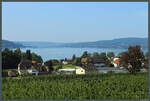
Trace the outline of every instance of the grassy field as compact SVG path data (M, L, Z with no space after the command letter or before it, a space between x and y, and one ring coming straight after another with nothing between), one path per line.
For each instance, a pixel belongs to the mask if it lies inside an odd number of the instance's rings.
M56 70L60 67L58 66L62 66L62 69L69 68L75 68L77 66L70 64L66 64L64 65L59 65L53 66L54 70Z
M135 75L132 75L124 73L119 73L115 74L111 73L105 74L98 74L94 73L96 74L76 75L43 75L26 77L20 78L22 77L3 77L2 80L2 99L53 99L148 99L148 73L139 73Z

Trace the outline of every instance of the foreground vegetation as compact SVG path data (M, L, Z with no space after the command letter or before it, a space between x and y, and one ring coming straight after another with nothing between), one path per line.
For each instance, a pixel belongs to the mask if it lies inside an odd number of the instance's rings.
M37 76L19 77L3 77L2 80L2 99L148 99L148 73L137 73L136 75L132 75L127 73L117 73L115 74L111 72L110 72L106 74L95 74L97 73L82 75L41 75Z

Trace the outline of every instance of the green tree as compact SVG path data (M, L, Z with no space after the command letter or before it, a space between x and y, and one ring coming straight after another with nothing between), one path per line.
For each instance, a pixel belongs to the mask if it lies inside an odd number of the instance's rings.
M67 58L63 59L66 61L67 61Z
M84 54L80 57L83 58L87 58L88 56L88 52L86 51L82 53Z
M76 57L75 54L73 54L72 59L72 61L74 61Z
M44 62L44 65L48 67L49 72L53 71L54 70L52 62L52 60L47 60L49 61Z
M94 52L93 54L93 58L95 58L99 57L99 53L98 52Z
M107 57L111 58L115 56L114 53L115 52L108 52L107 55Z
M120 54L119 52L117 56L120 57L122 56L123 52L120 52Z
M145 59L148 59L149 55L147 51L145 54Z
M16 54L20 57L21 57L21 53L22 55L20 48L18 48L13 52Z
M26 50L26 59L31 60L32 60L32 56L30 50Z
M107 57L105 52L103 52L99 55L102 59L106 59Z
M42 63L43 61L40 55L35 54L37 53L32 52L32 60L38 62L38 63Z
M113 66L110 59L107 58L105 61L106 67L113 67Z
M74 65L78 66L82 66L81 59L82 58L76 57L74 61L73 62Z
M142 63L144 62L144 55L141 49L141 47L137 45L138 46L129 46L128 51L122 53L120 60L120 62L121 66L125 67L131 74L136 74L134 73L139 72L142 67Z
M5 69L16 69L20 61L21 57L18 55L20 54L16 52L18 51L14 51L7 49L9 48L5 48L2 52L2 68Z

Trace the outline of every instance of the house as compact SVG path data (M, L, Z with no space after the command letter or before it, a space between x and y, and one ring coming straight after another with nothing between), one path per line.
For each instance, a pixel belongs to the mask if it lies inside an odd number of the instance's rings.
M39 65L41 65L41 63L36 63Z
M46 70L45 65L41 63L37 63L36 61L32 61L28 60L24 59L26 60L21 60L21 61L18 65L18 71L19 75L25 75L26 72L30 72L28 70L32 71L30 70L33 69L34 69L38 71L39 72L45 72Z
M57 65L62 64L57 60L52 60L52 64L55 65Z
M88 58L81 58L81 63L83 64L87 64L88 62Z
M32 61L32 64L35 64L36 62L37 61Z
M105 60L101 58L93 58L93 63L95 67L104 67L105 65Z
M71 59L67 59L67 63L70 64L72 64L72 60Z
M85 69L82 68L77 66L76 68L72 68L60 69L58 71L59 73L72 74L74 72L77 74L85 74Z
M99 67L104 67L106 65L103 63L99 63L101 64L94 64L94 66Z
M76 67L76 74L85 74L85 69L84 69L80 67Z
M21 61L18 65L18 71L19 75L24 75L24 72L26 72L28 68L29 69L32 65L32 61L28 60L21 60Z
M64 61L61 63L65 65L69 63L67 61Z
M120 58L116 57L113 59L113 63L114 67L119 67L120 63Z
M82 58L81 61L83 63L87 63L88 62L88 58Z

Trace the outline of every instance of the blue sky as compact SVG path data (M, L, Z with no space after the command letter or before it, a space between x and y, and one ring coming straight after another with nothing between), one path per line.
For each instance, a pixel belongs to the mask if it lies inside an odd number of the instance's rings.
M116 38L131 37L148 37L148 3L146 2L89 2L35 2L19 2L2 2L2 38L7 40L16 41L38 41L61 42L78 42L91 41L104 40L108 40Z

